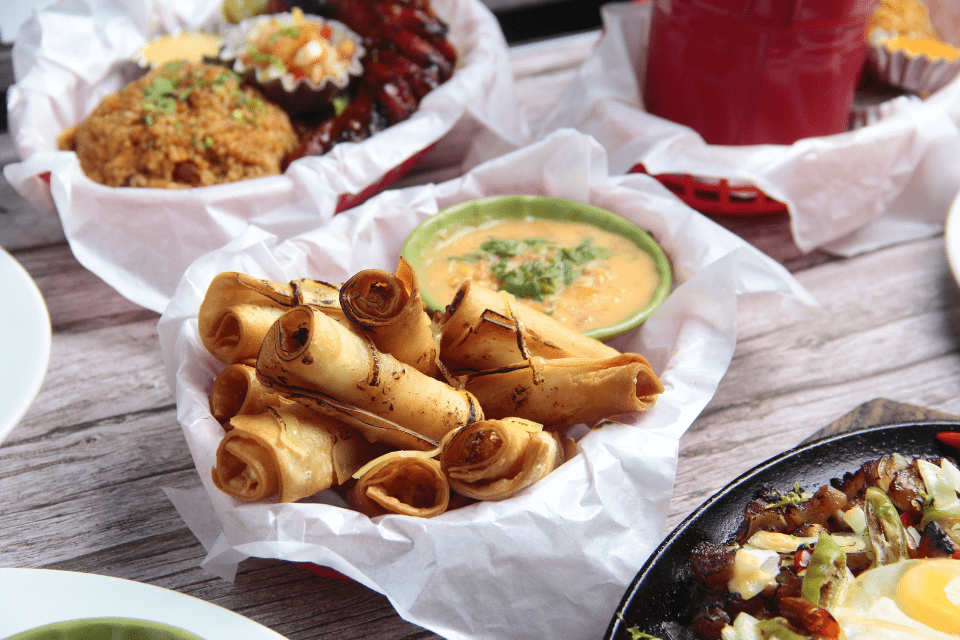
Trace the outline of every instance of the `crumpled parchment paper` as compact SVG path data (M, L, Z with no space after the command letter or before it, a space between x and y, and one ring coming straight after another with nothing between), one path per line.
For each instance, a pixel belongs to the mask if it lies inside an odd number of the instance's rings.
M403 618L450 639L595 638L602 636L629 582L662 539L674 483L680 437L712 397L735 351L738 299L747 296L764 296L787 313L802 313L814 300L781 265L687 206L648 175L611 175L604 149L585 134L563 129L532 145L480 165L462 177L447 182L386 192L286 242L252 225L222 249L204 255L190 266L158 325L167 377L176 397L180 422L204 487L195 491L167 490L178 511L208 550L203 566L230 580L244 557L266 557L325 565L385 595ZM667 388L653 409L592 430L579 440L579 454L539 483L506 501L474 504L427 520L398 515L371 518L347 509L332 490L297 504L241 503L215 489L210 476L222 430L208 411L207 392L221 366L201 346L196 325L197 310L210 280L221 271L240 271L282 282L303 276L341 283L362 268L396 269L403 241L418 224L445 207L477 197L517 193L554 196L586 202L615 212L650 232L672 259L676 289L642 327L613 341L619 349L645 354Z
M527 139L525 125L517 111L506 43L495 17L480 0L432 0L433 7L450 26L449 38L461 56L454 76L428 95L412 117L360 143L342 143L323 156L296 160L284 174L224 185L178 190L105 187L85 177L73 152L57 151L56 137L63 129L80 121L105 97L136 77L137 68L129 61L139 47L154 37L172 31L204 28L215 32L220 20L221 0L60 0L30 17L20 30L12 53L16 82L8 91L9 128L22 161L5 166L4 175L14 188L41 210L59 213L69 245L80 262L130 300L160 313L167 304L186 267L196 258L227 243L252 225L286 239L321 224L335 214L339 197L378 187L396 167L409 168L425 150L449 162L461 154L467 140L479 130L519 144Z
M904 96L882 104L869 114L872 124L837 135L802 139L791 145L720 146L706 144L694 129L647 113L642 106L643 82L648 56L647 46L653 2L615 2L602 6L604 32L594 53L584 62L558 105L543 119L531 125L536 140L559 128L573 127L596 138L609 153L611 173L625 173L641 162L650 174L688 174L707 181L725 178L732 184L752 184L788 206L794 242L804 253L817 248L848 256L900 242L941 233L951 203L960 188L960 165L955 158L960 145L960 77L925 100Z

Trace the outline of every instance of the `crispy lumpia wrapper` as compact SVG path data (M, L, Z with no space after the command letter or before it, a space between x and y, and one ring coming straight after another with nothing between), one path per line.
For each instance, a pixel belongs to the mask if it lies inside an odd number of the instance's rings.
M258 375L268 386L289 397L310 403L319 410L343 420L360 431L369 440L389 444L398 448L421 450L435 448L441 438L451 430L482 419L480 404L473 395L430 377L376 349L367 337L326 316L314 307L300 306L287 312L279 318L263 342L257 363Z
M347 493L348 503L355 509L371 517L393 513L421 517L431 517L447 511L450 498L450 487L438 461L432 457L436 452L395 451L383 455L368 464L366 469L360 469L361 475Z
M231 426L218 447L215 466L212 472L214 484L227 494L245 501L262 500L277 494L279 502L292 502L345 482L375 455L371 446L353 430L339 422L297 404L281 407L270 407L262 414L236 416L230 420Z
M572 454L574 446L572 440L553 432L544 432L540 424L519 418L507 418L502 420L488 419L450 433L441 443L440 462L451 488L458 494L481 500L502 500L537 482L561 465Z
M590 425L618 414L649 410L665 388L646 359L638 354L628 353L605 359L572 358L548 360L538 357L504 368L476 373L466 377L465 388L478 398L487 418L521 417L541 424L550 429L561 429L580 423Z
M375 345L380 351L389 353L401 361L428 375L435 376L437 372L436 361L438 346L436 327L426 311L416 276L410 264L401 256L396 274L380 269L368 269L360 271L343 284L340 290L340 303L346 317L370 335Z
M215 357L226 364L241 363L254 364L264 335L273 323L284 311L300 304L311 304L325 309L334 314L340 314L338 286L302 278L287 284L273 282L237 272L222 272L211 281L198 312L198 327L202 343Z
M253 415L263 413L270 406L277 406L289 401L263 385L257 376L255 367L239 363L235 363L224 368L213 382L209 397L210 413L222 424L227 425L230 419L238 415Z
M586 358L610 358L620 354L617 350L593 338L587 337L561 324L547 315L519 301L509 293L495 291L468 280L461 287L439 321L441 336L440 342L441 356L450 369L469 368L479 371L506 366L534 356L549 358L575 357Z

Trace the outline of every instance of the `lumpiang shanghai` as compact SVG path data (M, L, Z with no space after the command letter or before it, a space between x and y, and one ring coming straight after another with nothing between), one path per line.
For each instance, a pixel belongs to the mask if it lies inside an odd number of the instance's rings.
M960 640L960 163L960 5L954 0L152 0L40 0L0 10L0 83L5 97L0 136L0 355L0 639L315 640L431 639L460 640Z

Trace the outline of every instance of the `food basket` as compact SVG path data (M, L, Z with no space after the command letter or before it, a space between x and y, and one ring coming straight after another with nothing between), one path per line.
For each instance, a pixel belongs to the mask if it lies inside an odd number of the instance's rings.
M949 159L959 144L960 80L954 80L925 99L903 95L875 104L853 101L870 112L855 114L863 126L837 134L803 138L791 144L709 145L694 129L648 113L642 103L653 1L640 2L619 2L602 5L604 28L599 42L555 108L534 127L535 140L561 127L573 127L594 137L609 153L612 171L627 173L641 168L665 183L689 204L709 214L759 214L788 211L794 243L804 252L819 248L842 255L851 255L890 244L941 233L948 206L960 186L960 167ZM956 12L956 6L942 3L943 9ZM728 189L746 191L738 195Z
M407 119L359 142L340 143L324 155L295 159L283 174L226 184L184 189L110 188L86 178L74 153L57 149L57 137L63 129L78 122L104 98L144 71L131 61L141 45L162 34L185 30L216 30L222 27L221 0L137 0L121 4L95 0L78 10L68 2L56 2L33 15L21 29L13 53L16 82L8 91L9 129L22 161L5 166L5 178L37 208L59 214L70 246L79 261L130 300L158 312L165 307L186 267L200 255L224 245L253 223L283 239L317 226L389 185L433 153L449 162L462 157L462 141L483 130L507 140L521 141L523 122L518 118L505 40L493 14L478 0L432 0L432 9L450 26L446 37L458 52L454 75L423 98L415 112Z
M179 419L204 487L193 490L166 490L184 520L209 547L203 567L231 579L243 558L256 556L324 566L385 595L403 618L450 639L584 638L601 636L627 584L662 537L673 487L680 437L713 395L735 348L737 303L744 296L763 296L792 314L814 302L783 267L687 206L647 175L610 176L604 152L590 137L568 130L481 165L457 180L384 192L318 228L284 242L253 226L225 247L193 262L158 325L167 379L175 393ZM396 270L403 240L418 224L444 208L479 197L514 193L551 196L582 201L612 211L648 231L669 255L675 276L675 290L643 325L611 342L622 351L645 354L666 389L649 411L626 415L581 435L576 456L531 487L503 501L476 503L426 519L396 515L369 517L345 508L339 495L329 490L295 503L241 503L214 488L210 471L223 430L209 412L206 395L220 366L201 346L197 326L198 307L212 278L223 271L240 271L281 283L301 276L342 283L361 268Z

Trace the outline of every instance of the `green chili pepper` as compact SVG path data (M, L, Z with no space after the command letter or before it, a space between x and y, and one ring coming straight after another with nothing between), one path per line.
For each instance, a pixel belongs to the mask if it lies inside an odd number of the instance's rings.
M893 563L902 560L909 559L908 535L897 510L885 492L877 487L872 486L867 488L865 495L865 509L868 531L874 548L874 565L879 566Z
M846 564L846 554L837 542L827 533L822 531L813 551L801 585L801 596L821 607L829 610L838 598L842 587L847 580L848 570Z

